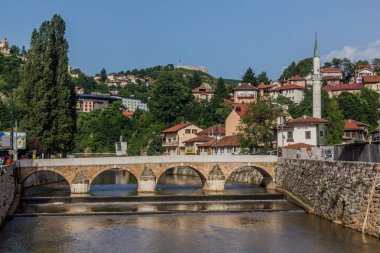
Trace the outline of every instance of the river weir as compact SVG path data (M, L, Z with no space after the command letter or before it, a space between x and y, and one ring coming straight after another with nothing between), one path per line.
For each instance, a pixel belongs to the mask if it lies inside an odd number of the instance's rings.
M194 176L186 176L169 173L163 176L158 180L156 193L142 194L137 192L136 179L127 172L118 170L112 170L100 174L90 187L90 194L71 195L70 188L66 182L61 182L30 187L24 190L21 204L12 220L6 223L0 234L0 244L1 252L378 252L380 240L369 236L364 236L352 230L322 219L316 216L307 214L299 207L286 200L283 194L254 185L231 182L226 184L224 193L203 192L201 178Z

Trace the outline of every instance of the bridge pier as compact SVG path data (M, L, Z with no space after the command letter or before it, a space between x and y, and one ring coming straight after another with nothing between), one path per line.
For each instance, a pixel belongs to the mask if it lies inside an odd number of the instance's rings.
M139 180L138 183L138 192L143 193L152 193L156 191L156 181L154 180L148 180L150 181L143 180Z
M138 181L138 192L145 193L152 193L156 191L156 177L151 168L145 167L144 165L144 169Z
M74 183L70 184L70 189L72 194L85 194L89 193L90 189L89 183L87 182L83 182L79 183Z
M78 172L74 177L70 185L70 189L72 194L80 194L89 193L90 189L90 185L88 177L82 172Z
M207 180L203 189L206 191L220 192L224 192L225 180Z

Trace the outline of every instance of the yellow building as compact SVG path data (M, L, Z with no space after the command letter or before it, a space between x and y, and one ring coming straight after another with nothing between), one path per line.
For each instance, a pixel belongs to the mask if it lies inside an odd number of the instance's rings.
M189 122L181 123L164 130L161 132L163 135L163 146L165 149L165 155L181 155L186 154L185 144L184 142L193 138L197 137L197 133L203 130L194 124Z

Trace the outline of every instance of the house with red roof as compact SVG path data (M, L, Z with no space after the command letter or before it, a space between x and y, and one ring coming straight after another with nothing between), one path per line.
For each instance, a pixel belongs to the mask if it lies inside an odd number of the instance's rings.
M224 137L226 132L225 126L218 124L205 129L205 130L202 131L197 133L198 136L204 135L214 139L220 139Z
M328 92L330 98L332 98L334 96L338 96L343 92L356 93L360 93L363 88L364 88L364 85L360 83L355 83L353 84L347 84L331 85L327 85L322 88Z
M280 86L276 88L270 90L270 94L271 93L273 98L276 99L280 96L282 96L286 97L290 99L294 102L298 104L304 99L304 87L298 85L292 84L285 84L287 85Z
M237 104L244 103L244 104L248 104L256 100L258 95L259 89L256 87L246 83L239 83L239 84L233 91L233 102Z
M237 135L233 135L231 136L227 136L216 142L211 146L213 155L230 155L239 154L240 152L239 143L239 139Z
M280 86L282 85L278 84L280 83L274 82L270 84L259 84L257 88L258 88L260 96L263 97L270 97L272 95L271 90Z
M292 77L288 79L287 79L282 82L284 86L285 85L296 85L300 86L304 88L306 87L306 78L302 77L298 75Z
M310 117L311 116L302 116L304 117L289 120L283 124L279 124L277 128L277 141L278 147L283 148L289 146L300 146L301 144L310 148L309 145L314 146L319 146L327 144L326 138L328 121L323 119Z
M368 76L373 76L375 75L374 66L372 65L359 65L355 71L355 79L356 83L363 83L363 77Z
M184 142L193 138L197 137L197 133L202 131L203 129L190 122L184 122L186 123L181 123L164 130L161 132L163 139L163 146L165 149L165 154L170 155L181 155L186 154L185 144Z
M205 100L210 101L214 94L214 91L208 84L202 83L200 86L192 90L192 93L198 101L203 100Z
M333 67L329 67L331 68L327 68L321 69L322 79L327 85L337 85L341 83L343 79L343 70Z
M368 125L364 123L360 122L350 119L344 121L344 126L343 143L360 142L364 142L366 141L366 137L368 134Z
M364 87L375 91L378 93L380 93L380 76L363 76L362 80Z
M183 142L185 145L185 154L190 155L198 155L200 154L199 145L212 141L214 139L204 135L201 135L197 136L188 140L183 141Z

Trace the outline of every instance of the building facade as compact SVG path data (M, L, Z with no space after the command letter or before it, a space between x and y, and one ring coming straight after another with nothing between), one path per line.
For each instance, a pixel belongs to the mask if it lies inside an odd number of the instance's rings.
M137 109L143 110L144 111L148 111L148 107L147 103L142 102L141 100L130 98L121 98L122 100L123 105L130 111L134 111L133 112Z
M256 100L259 92L258 88L249 84L243 83L241 83L234 89L233 94L233 102L237 104L248 104Z
M163 139L163 146L165 149L165 155L182 155L186 154L185 144L184 142L193 138L197 137L197 133L203 130L194 124L189 122L181 123L164 130L161 132Z

